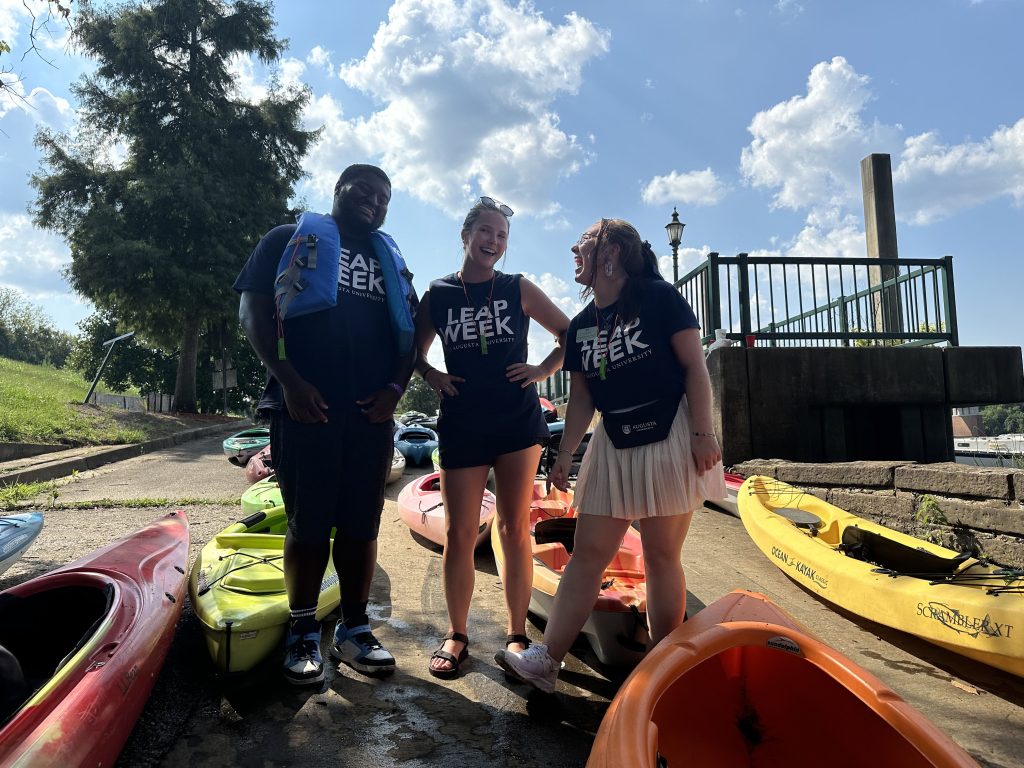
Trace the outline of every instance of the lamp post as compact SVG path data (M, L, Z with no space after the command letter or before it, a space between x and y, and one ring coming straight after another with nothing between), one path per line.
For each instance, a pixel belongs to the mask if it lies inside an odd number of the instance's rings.
M671 220L665 227L668 234L669 243L672 249L673 263L673 271L674 283L678 281L678 246L680 245L683 231L685 224L679 221L678 212L674 206Z

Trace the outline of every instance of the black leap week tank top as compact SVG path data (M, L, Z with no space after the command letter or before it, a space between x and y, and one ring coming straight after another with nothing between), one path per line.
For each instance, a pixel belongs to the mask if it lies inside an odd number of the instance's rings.
M460 395L442 398L439 428L471 431L476 434L546 436L548 431L541 412L536 387L524 387L507 379L506 370L509 365L527 361L529 318L522 310L519 274L509 275L496 271L493 281L463 284L458 275L452 274L434 281L429 285L431 321L442 342L447 371L466 380L456 384Z

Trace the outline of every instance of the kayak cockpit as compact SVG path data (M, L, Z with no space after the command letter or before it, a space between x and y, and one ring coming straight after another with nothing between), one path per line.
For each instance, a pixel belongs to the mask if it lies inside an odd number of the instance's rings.
M110 611L113 602L114 588L109 586L66 585L21 596L0 595L0 723L5 721L87 644Z

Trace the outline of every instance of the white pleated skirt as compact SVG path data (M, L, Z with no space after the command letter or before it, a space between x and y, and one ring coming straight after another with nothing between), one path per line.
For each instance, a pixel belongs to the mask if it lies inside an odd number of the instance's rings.
M616 449L607 435L602 421L596 426L581 464L574 492L574 506L579 513L630 519L687 514L701 506L705 500L719 500L727 498L721 461L702 475L698 475L692 454L687 401L684 396L667 439L658 442L626 449Z

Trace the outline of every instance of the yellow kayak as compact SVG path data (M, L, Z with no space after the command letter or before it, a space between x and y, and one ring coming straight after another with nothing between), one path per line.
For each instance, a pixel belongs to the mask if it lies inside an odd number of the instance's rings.
M241 504L244 514L250 515L260 511L283 505L283 497L275 475L271 475L265 479L255 482L241 495Z
M1019 676L1024 676L1024 647L1019 638L1024 629L1024 571L1004 568L857 517L802 490L765 476L748 477L738 495L739 514L748 533L766 556L797 583L838 606L870 620L917 636L927 641Z
M283 566L284 536L287 524L283 505L256 513L228 527L203 547L191 571L189 589L191 600L201 624L206 644L218 671L228 673L247 671L275 651L283 649L285 632L289 617L289 607L284 583ZM316 617L321 620L341 604L338 576L330 561L321 584Z

